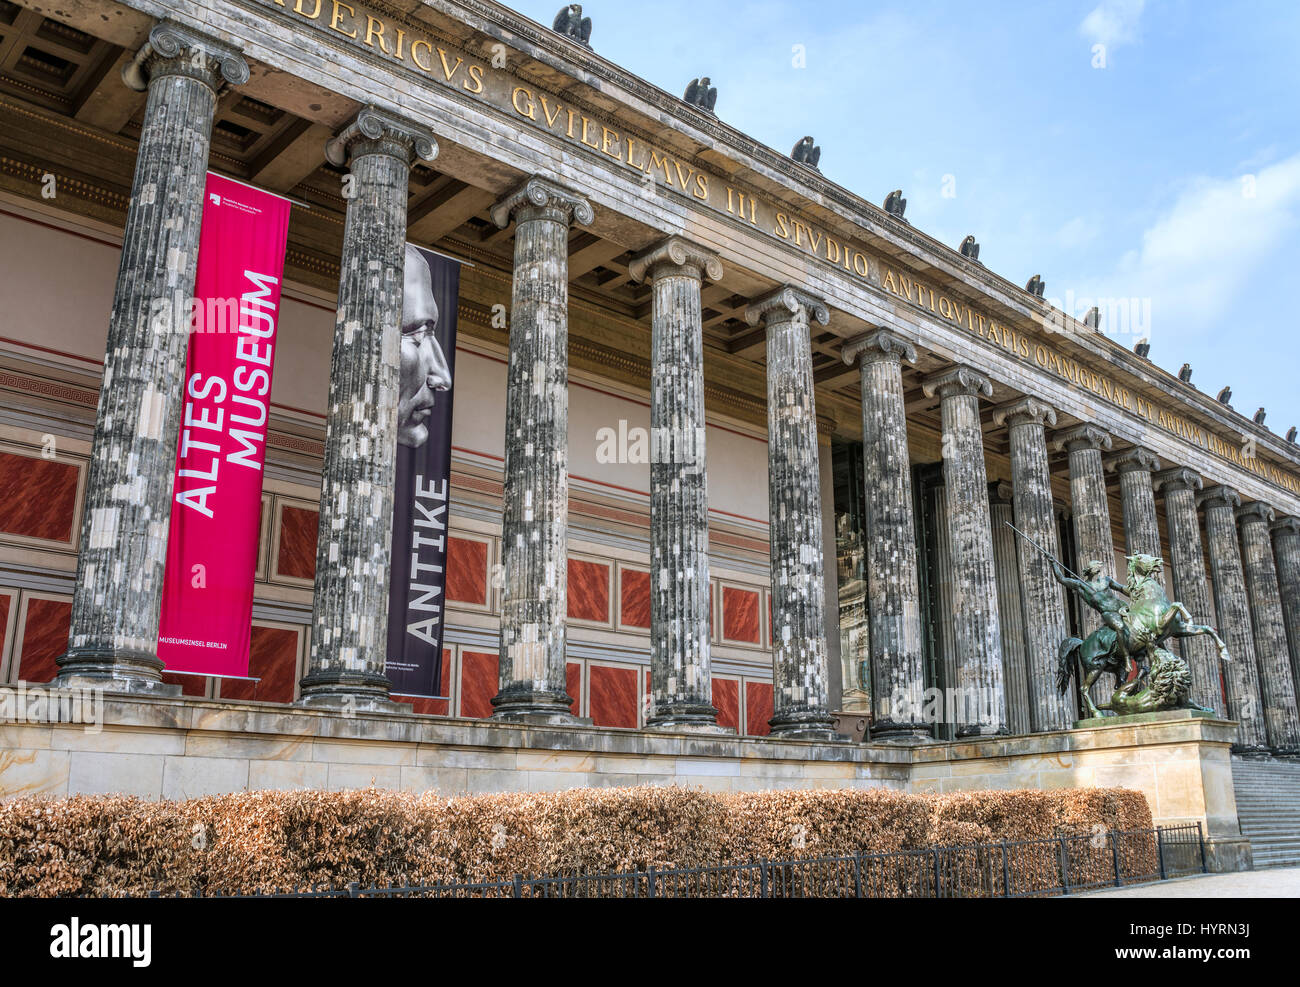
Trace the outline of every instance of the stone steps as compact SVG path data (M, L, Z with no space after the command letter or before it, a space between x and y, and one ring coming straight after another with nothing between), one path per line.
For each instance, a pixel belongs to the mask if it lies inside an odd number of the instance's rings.
M1233 783L1242 834L1250 840L1255 868L1300 865L1300 763L1285 761L1234 757L1232 761Z

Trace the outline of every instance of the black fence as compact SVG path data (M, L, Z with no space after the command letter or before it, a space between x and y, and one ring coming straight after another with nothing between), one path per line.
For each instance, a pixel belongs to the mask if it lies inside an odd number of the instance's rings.
M579 873L475 883L374 887L349 886L209 897L516 898L815 898L977 898L1051 896L1105 887L1147 882L1207 871L1204 838L1198 824L1130 831L1103 831L1094 834L815 859L756 862L681 869L658 869L608 874Z

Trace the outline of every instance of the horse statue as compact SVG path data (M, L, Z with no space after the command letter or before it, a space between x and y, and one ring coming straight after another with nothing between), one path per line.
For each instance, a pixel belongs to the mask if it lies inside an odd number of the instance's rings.
M1225 643L1213 627L1195 623L1182 603L1169 600L1162 583L1163 559L1145 554L1128 555L1128 579L1123 585L1105 576L1101 562L1091 561L1085 568L1086 579L1068 573L1057 559L1051 558L1053 574L1064 587L1073 590L1100 615L1104 624L1084 639L1070 637L1062 641L1058 652L1057 689L1064 694L1075 674L1075 659L1086 672L1079 688L1089 715L1186 708L1205 710L1190 700L1190 674L1183 660L1160 646L1169 639L1208 635L1217 643L1220 660L1231 660ZM1087 691L1105 670L1114 673L1120 683L1109 701L1096 705Z

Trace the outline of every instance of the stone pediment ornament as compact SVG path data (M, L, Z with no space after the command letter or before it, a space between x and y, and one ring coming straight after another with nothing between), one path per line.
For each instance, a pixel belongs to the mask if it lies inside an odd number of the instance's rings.
M922 381L922 391L927 398L933 398L936 394L942 398L957 394L971 394L982 395L987 398L991 398L993 394L992 382L987 376L969 367L959 365L928 377Z
M698 270L701 276L716 282L723 276L723 267L719 258L715 253L682 238L672 236L631 258L628 266L629 274L634 282L640 282L659 265L669 265L677 267L692 267Z
M377 141L386 140L405 147L411 160L433 160L438 155L438 146L431 130L417 123L387 112L375 106L367 106L362 109L348 125L326 144L325 155L328 162L337 167L346 166L352 146L361 141Z
M490 213L493 222L502 229L508 226L515 210L523 207L552 208L568 213L578 225L590 225L594 220L594 210L586 198L546 178L539 176L532 176L519 185L491 208Z
M1108 452L1112 448L1113 440L1111 434L1096 426L1088 423L1084 423L1053 434L1053 444L1057 451L1071 451L1082 448L1094 448Z
M750 326L757 326L760 322L803 321L806 325L815 321L822 326L829 323L829 311L824 301L791 285L786 285L750 304L745 310L745 319Z
M250 69L241 51L229 44L174 22L163 20L154 25L145 44L132 59L122 66L121 79L127 87L138 92L147 91L148 82L161 62L168 62L171 74L185 74L205 82L215 90L223 80L231 85L243 85L250 78ZM180 59L184 52L202 53L202 59Z
M905 360L913 365L917 362L918 356L915 346L908 340L890 330L878 328L848 341L841 347L841 358L845 364L853 365L860 357L864 363L890 360L897 362Z

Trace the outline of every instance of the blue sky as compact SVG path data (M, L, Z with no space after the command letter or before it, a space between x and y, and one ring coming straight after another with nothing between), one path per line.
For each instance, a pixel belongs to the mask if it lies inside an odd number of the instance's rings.
M717 112L728 124L785 153L805 133L817 137L825 176L878 204L895 186L903 188L912 225L953 246L973 232L986 266L1018 284L1041 272L1050 298L1078 316L1097 298L1119 303L1104 328L1150 336L1152 360L1175 373L1185 360L1194 367L1193 383L1212 394L1231 384L1234 408L1250 416L1262 404L1275 433L1300 422L1300 381L1297 377L1300 229L1300 4L1290 0L1230 4L1176 0L1091 0L1025 3L658 0L654 5L596 0L582 5L593 21L592 46L598 53L677 95L691 78L707 73L719 90ZM549 26L560 4L554 0L513 0L514 9ZM807 65L795 67L794 45L803 45ZM1119 311L1133 320L1117 326Z

